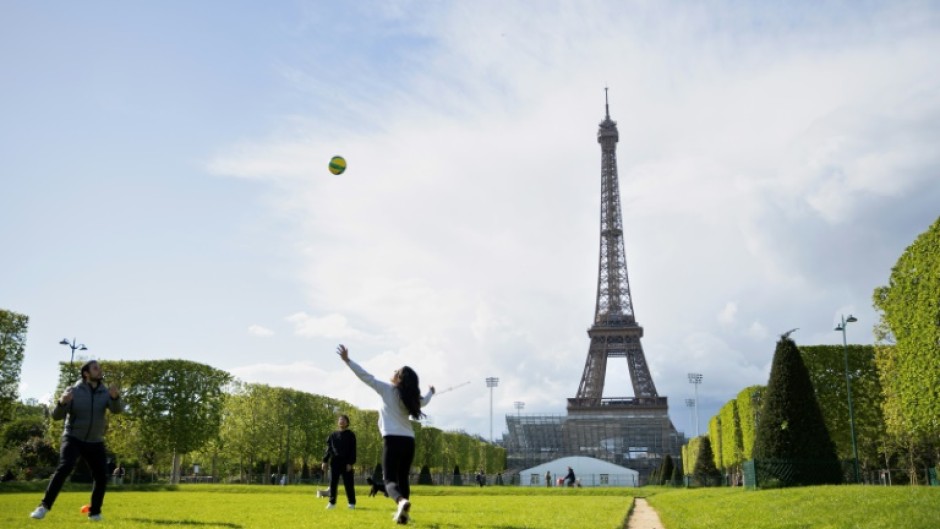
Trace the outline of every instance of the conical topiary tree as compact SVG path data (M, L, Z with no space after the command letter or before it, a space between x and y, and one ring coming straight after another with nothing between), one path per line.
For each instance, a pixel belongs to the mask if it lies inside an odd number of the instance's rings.
M682 463L677 461L674 466L673 471L669 484L673 486L680 486L682 483Z
M667 454L664 459L662 466L659 473L659 484L664 485L669 485L672 478L673 473L674 469L674 464L671 455Z
M842 482L841 468L834 447L822 416L808 372L797 347L787 332L777 343L768 384L763 396L754 449L754 458L759 461L760 468L769 470L770 476L758 476L758 482L769 477L777 479L784 485L806 485Z
M418 484L423 485L432 485L433 482L428 464L421 467L418 479Z
M721 476L717 468L714 463L714 458L710 440L708 436L702 436L699 445L699 452L695 460L695 466L692 473L692 477L695 484L701 486L712 486L718 484Z

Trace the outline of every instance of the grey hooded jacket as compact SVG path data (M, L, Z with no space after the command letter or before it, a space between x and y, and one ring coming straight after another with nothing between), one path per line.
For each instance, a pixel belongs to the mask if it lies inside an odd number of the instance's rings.
M58 401L52 413L52 418L58 420L66 418L63 435L85 442L103 442L106 424L105 417L105 410L109 409L112 413L123 413L123 404L120 398L112 399L106 386L102 382L95 388L83 381L79 381L71 387L72 400L67 405Z

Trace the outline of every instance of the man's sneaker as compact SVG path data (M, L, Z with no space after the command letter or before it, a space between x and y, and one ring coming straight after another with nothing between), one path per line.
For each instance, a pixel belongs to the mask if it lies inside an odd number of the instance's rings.
M333 503L328 503L326 507L327 510L330 510L335 508L335 504Z
M89 521L95 522L102 521L103 519L101 514L90 514L88 517Z
M348 509L353 510L357 507L356 506L355 504L349 504L348 507Z
M49 510L43 505L39 505L29 516L34 519L43 519Z
M408 522L410 506L410 502L408 499L404 499L398 502L398 508L394 518L395 521L400 524L407 524Z

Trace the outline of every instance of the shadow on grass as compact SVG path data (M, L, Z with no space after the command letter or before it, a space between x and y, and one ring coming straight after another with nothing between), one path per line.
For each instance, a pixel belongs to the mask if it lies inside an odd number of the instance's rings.
M157 525L172 525L185 526L187 525L201 527L227 527L235 529L240 529L243 527L238 524L227 522L210 522L190 520L151 519L147 518L131 518L128 520L135 522Z

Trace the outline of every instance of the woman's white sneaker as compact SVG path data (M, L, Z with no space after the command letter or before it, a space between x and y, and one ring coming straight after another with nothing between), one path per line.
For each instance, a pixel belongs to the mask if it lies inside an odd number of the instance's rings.
M400 524L408 524L410 506L411 506L409 499L404 499L398 502L398 508L394 518L395 521Z

